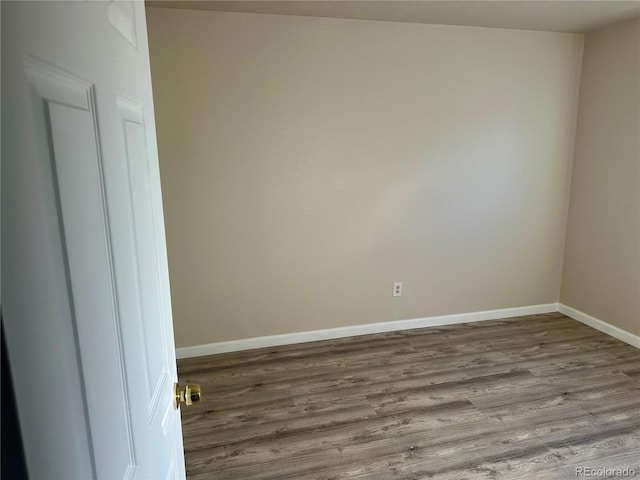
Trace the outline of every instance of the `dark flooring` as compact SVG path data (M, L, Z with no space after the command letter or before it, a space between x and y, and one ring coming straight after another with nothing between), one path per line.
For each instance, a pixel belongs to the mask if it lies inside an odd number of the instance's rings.
M564 316L558 313L372 335L180 360L178 369L181 383L202 383L203 399L200 404L181 408L188 478L192 479L451 479L563 479L576 478L576 467L598 469L631 468L640 479L640 350Z

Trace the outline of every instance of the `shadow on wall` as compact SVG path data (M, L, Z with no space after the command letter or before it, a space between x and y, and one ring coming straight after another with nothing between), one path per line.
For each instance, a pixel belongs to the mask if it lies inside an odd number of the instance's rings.
M0 475L3 480L24 479L28 478L22 442L21 434L18 421L14 389L9 365L5 339L4 328L2 324L1 353L1 417L2 421L1 430L1 452Z

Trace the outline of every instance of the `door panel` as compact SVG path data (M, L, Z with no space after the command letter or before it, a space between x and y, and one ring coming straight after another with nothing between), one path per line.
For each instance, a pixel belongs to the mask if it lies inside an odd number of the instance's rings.
M169 380L169 367L166 362L168 357L165 341L164 321L160 322L160 329L156 320L164 318L161 306L158 262L152 204L152 193L142 105L120 97L118 103L122 119L124 136L130 199L132 211L135 252L135 264L137 268L135 275L137 282L135 286L140 302L138 315L139 335L139 351L143 352L144 376L147 382L148 397L148 413L150 422L156 412L160 396L167 387Z
M133 2L129 1L116 0L112 0L109 5L108 12L109 21L114 28L135 48L137 44L135 27L134 10Z
M54 189L57 193L58 216L61 223L61 234L67 274L67 289L80 351L80 370L91 373L83 378L96 470L111 478L129 478L128 471L134 468L135 463L124 374L119 320L115 301L110 242L108 237L101 164L99 138L94 119L93 87L49 66L26 59L26 75L47 97L32 96L36 102L44 102L48 117L44 122L49 128ZM112 421L104 422L100 416L106 411L111 411Z

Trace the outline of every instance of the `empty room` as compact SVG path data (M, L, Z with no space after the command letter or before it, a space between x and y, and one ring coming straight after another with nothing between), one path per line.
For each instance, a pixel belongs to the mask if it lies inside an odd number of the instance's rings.
M155 0L143 2L2 2L2 332L3 478L258 479L543 479L640 477L640 1L193 1Z
M588 20L554 5L530 6L529 16L501 24L501 6L460 7L453 21L484 27L419 24L429 18L428 4L322 3L183 4L188 10L164 8L162 1L147 9L147 16L177 349L180 379L202 385L204 401L183 411L187 474L193 478L415 478L572 477L576 466L635 468L640 473L640 359L639 166L638 113L640 34L638 18L580 34L561 32L563 19L569 32ZM625 338L636 349L565 315Z

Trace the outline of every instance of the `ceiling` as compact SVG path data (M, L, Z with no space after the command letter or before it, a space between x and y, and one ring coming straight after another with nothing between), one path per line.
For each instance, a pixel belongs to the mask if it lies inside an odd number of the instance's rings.
M312 0L273 1L269 0L228 0L224 1L210 0L147 0L146 6L221 11L322 17L472 26L581 33L615 22L640 15L640 0L630 1L601 0L597 1L572 0L568 1L542 0L508 0L500 1L466 0L409 1L401 0L367 0L363 1L343 0L332 1Z

